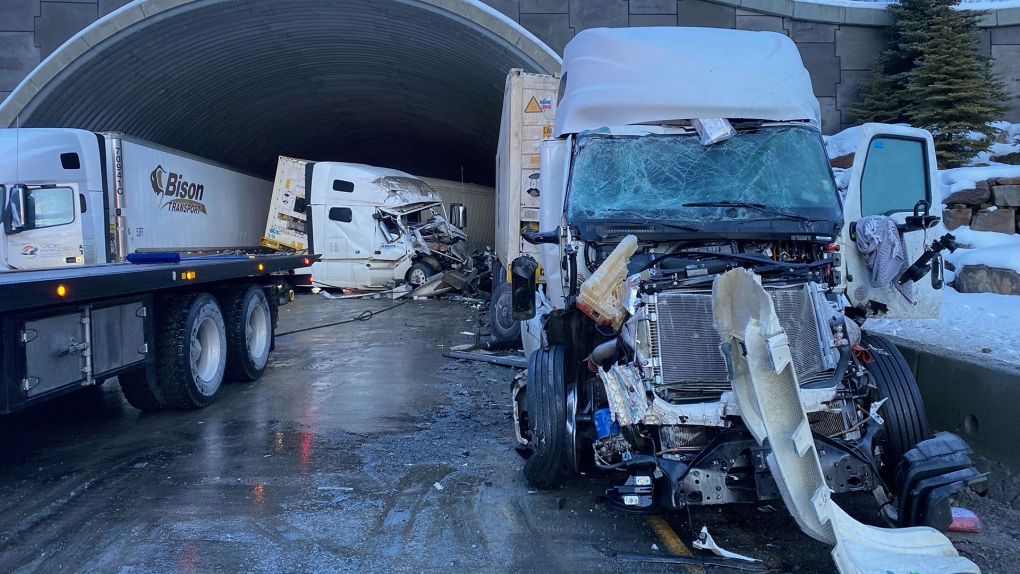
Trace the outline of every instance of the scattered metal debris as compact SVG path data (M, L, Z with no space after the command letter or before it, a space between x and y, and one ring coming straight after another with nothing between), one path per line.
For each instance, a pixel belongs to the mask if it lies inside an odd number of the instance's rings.
M751 562L760 562L760 560L723 549L717 544L708 532L707 526L703 526L697 539L693 541L694 548L701 550L708 550L721 557Z
M527 368L527 360L522 357L510 357L467 352L455 350L451 352L443 355L448 358L469 360L485 362L501 366L517 368Z

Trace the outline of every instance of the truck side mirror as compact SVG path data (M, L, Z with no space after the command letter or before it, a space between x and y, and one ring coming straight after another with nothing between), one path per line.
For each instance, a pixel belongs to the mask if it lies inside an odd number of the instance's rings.
M450 212L451 224L459 229L463 230L467 225L467 215L466 206L461 203L452 203Z
M536 304L535 300L537 261L527 255L516 258L511 265L512 303L512 317L515 321L532 319L536 314Z
M527 228L522 231L522 238L527 242L533 245L546 244L557 244L559 241L559 230L553 230L537 233Z
M3 211L3 222L4 232L8 235L12 235L20 232L25 229L25 187L21 185L16 185L11 188L9 196ZM2 189L0 189L0 194L2 194Z

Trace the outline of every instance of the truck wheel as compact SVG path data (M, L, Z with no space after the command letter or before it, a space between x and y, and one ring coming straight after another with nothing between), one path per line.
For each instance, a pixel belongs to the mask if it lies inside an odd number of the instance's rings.
M892 486L896 467L903 455L919 442L929 438L930 432L922 399L915 379L897 347L886 338L868 333L862 333L861 346L875 348L885 353L872 353L873 361L864 365L874 378L880 398L889 398L879 412L884 420L885 431L884 450L882 457L883 466L880 474L887 484Z
M429 263L422 261L418 261L412 265L407 274L406 279L410 285L414 288L420 287L422 285L437 272Z
M494 339L505 341L511 341L519 339L521 335L521 323L512 319L512 284L503 280L495 289L492 294L489 305L491 334Z
M225 369L227 353L226 333L222 314L215 298L207 293L173 296L168 307L159 318L157 329L158 346L157 375L164 388L170 406L189 409L205 407L212 403L221 387Z
M225 321L227 332L227 358L225 377L229 380L237 380L246 382L258 380L265 372L273 336L273 323L270 303L259 285L250 284L238 286L230 289L221 300L221 307L226 314Z
M120 374L118 378L122 392L125 398L130 405L135 408L142 411L152 411L161 410L166 407L165 403L161 402L152 391L148 383L145 367L128 372Z
M574 453L569 452L572 441L567 432L567 400L565 386L567 368L564 346L553 345L548 348L535 350L529 361L527 392L528 421L534 453L528 458L524 468L524 474L529 484L537 488L545 489L561 485L570 477Z

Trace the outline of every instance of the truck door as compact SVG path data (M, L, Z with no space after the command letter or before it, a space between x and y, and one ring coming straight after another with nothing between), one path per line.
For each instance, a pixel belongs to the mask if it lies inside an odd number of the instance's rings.
M867 258L857 247L857 225L863 217L875 215L887 216L897 223L896 234L905 253L906 265L911 265L924 253L925 247L947 232L939 222L931 228L917 224L918 218L912 217L916 210L920 216L941 211L941 197L933 141L930 133L920 129L880 124L866 124L861 128L844 205L844 224L840 241L845 256L847 285L845 294L852 306L867 311L868 315L889 318L934 318L939 315L942 299L941 256L931 261L932 269L920 280L898 287L899 272L888 284L875 286L870 282ZM928 218L926 224L936 220Z
M79 193L78 184L67 184L58 186L14 186L8 189L4 201L3 219L6 248L6 265L18 269L65 267L83 265L85 261L82 214L85 197Z

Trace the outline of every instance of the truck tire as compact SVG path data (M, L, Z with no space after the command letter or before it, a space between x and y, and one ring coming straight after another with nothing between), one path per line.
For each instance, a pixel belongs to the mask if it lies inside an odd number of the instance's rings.
M157 376L166 395L169 406L185 409L203 408L213 402L221 387L226 364L227 350L226 333L222 314L216 299L208 293L199 293L175 296L170 299L167 307L157 318Z
M490 327L492 338L503 341L513 341L519 339L521 335L521 323L512 318L512 284L503 280L492 292L489 309L490 313Z
M529 484L537 488L546 489L562 485L570 476L572 454L569 447L572 442L567 435L567 427L565 379L567 375L566 351L562 345L551 345L550 347L536 350L529 359L527 393L528 425L531 432L530 438L534 451L525 463L524 474Z
M166 408L166 404L159 400L152 391L148 382L145 368L135 370L120 374L118 378L122 393L129 404L136 409L143 411L157 411Z
M224 313L227 338L227 359L224 378L246 382L255 381L261 377L266 369L274 332L271 306L261 286L253 284L232 287L221 297L220 306Z
M406 275L406 279L413 288L416 288L424 284L428 278L432 277L436 272L432 265L424 261L418 261L411 266Z
M896 467L903 455L931 435L922 399L915 379L906 362L895 345L886 338L864 332L860 344L866 348L872 347L885 353L872 352L873 361L864 365L874 378L880 398L888 398L887 402L879 411L884 420L885 436L882 458L883 465L880 474L887 484L892 485Z

